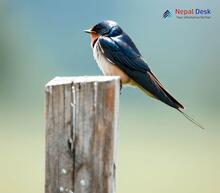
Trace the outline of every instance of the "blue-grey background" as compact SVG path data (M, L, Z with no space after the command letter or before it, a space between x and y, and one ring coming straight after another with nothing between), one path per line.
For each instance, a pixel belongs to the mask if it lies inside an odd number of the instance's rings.
M117 190L121 193L149 193L220 193L220 93L220 64L220 26L219 1L215 0L207 1L196 1L128 0L113 1L97 0L90 1L56 0L0 0L0 153L0 192L9 193L43 193L44 179L44 84L56 76L99 75L101 74L92 56L88 35L84 34L83 30L105 19L115 19L133 39L155 73L162 82L186 107L186 111L190 113L205 126L206 130L199 129L174 110L163 104L146 96L141 92L132 88L125 88L120 98L120 124L119 151L117 173ZM212 10L212 19L188 19L182 20L176 19L173 12L175 8L189 9L196 8L208 8ZM162 19L162 13L168 9L173 13L172 18Z

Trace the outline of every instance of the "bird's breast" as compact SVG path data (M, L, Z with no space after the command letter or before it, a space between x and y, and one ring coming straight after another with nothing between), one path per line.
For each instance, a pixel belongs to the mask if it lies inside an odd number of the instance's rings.
M105 56L98 42L97 40L93 48L93 55L99 67L104 75L115 76L120 76L121 81L123 84L127 84L131 83L131 80L126 73L124 73L118 66L113 63L106 57Z

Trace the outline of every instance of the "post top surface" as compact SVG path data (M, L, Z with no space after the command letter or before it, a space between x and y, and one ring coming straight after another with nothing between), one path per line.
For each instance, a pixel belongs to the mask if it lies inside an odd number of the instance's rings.
M46 87L50 86L61 85L74 83L78 83L95 82L106 82L114 80L118 80L120 79L119 76L71 76L69 77L56 77L50 81L46 84Z

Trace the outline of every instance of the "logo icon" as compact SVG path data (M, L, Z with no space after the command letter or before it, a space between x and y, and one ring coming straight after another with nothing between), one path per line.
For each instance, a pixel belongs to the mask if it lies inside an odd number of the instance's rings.
M169 10L167 10L163 13L163 17L164 19L170 17L171 17L172 14L171 13Z

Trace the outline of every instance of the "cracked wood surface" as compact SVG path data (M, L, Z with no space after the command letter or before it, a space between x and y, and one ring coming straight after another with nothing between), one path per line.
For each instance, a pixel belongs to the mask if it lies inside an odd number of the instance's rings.
M119 105L119 99L120 81L118 77L108 76L99 76L97 77L58 77L49 82L46 86L46 165L46 172L45 193L56 193L60 192L75 193L115 193L115 176L117 144L118 117Z

